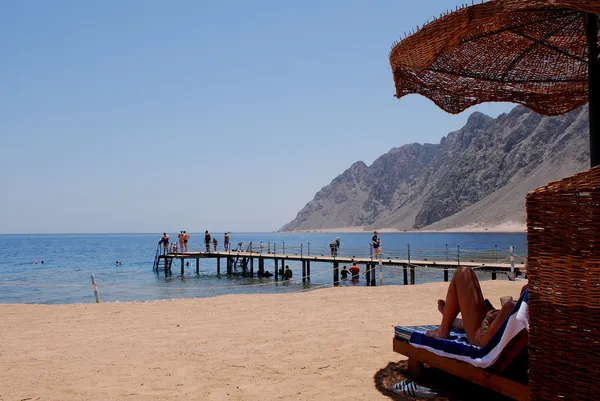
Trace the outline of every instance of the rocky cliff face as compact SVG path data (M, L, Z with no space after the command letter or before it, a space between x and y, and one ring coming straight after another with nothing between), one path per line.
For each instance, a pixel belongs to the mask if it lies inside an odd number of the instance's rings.
M542 117L522 107L517 107L495 119L480 113L473 113L463 128L447 135L437 144L410 144L395 148L375 160L371 166L358 161L316 194L313 200L302 209L294 220L284 226L281 230L303 230L353 227L411 229L446 229L483 226L495 227L507 223L525 224L524 197L527 192L550 181L565 177L589 167L589 152L587 107L559 117Z

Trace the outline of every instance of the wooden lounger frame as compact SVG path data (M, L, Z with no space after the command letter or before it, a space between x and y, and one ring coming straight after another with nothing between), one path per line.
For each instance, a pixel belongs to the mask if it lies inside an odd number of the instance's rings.
M426 364L433 368L439 369L458 377L472 382L518 401L529 401L529 386L525 384L500 376L497 372L501 372L517 355L527 344L527 335L525 331L514 339L503 352L500 360L490 369L478 368L468 363L453 359L440 356L426 350L414 347L406 341L394 338L393 345L394 351L408 357L408 374L414 378L419 377L422 365Z

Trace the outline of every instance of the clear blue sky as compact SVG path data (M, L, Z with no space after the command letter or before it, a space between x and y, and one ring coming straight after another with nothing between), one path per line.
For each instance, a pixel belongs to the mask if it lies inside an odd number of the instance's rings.
M414 95L397 101L387 55L393 41L415 26L457 4L457 0L433 0L414 2L398 0L358 1L348 0L258 1L30 0L4 2L0 16L0 171L0 233L203 231L271 231L290 221L318 190L359 159L368 164L393 147L414 142L436 143L450 131L460 128L475 109L494 116L513 107L506 104L484 104L455 117L445 113L427 99Z

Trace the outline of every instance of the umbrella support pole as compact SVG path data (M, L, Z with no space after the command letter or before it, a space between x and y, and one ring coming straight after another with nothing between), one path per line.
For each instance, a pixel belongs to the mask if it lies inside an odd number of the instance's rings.
M588 88L589 104L590 156L591 168L600 164L600 62L598 58L599 54L598 43L598 23L596 14L588 14L586 32L587 30L588 54L589 58L588 63Z

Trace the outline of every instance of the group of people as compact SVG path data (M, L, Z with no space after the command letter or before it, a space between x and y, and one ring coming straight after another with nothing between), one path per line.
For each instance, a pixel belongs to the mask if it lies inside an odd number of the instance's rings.
M371 245L375 258L379 257L381 253L382 247L382 243L377 231L375 231L371 241ZM340 250L341 242L340 237L336 237L333 241L331 241L329 245L332 258L333 257L337 257L339 248Z
M352 280L357 280L359 279L360 269L355 262L348 270L346 266L343 266L342 271L341 269L340 273L342 280L346 280L350 274L352 278Z
M162 245L164 254L171 252L175 253L180 252L188 252L188 244L190 236L184 229L178 235L178 242L174 242L170 245L170 239L167 233L165 231L159 241L159 245ZM210 233L206 229L204 240L206 252L210 252L212 243L214 253L217 252L218 242L217 238L211 238ZM226 253L229 249L229 234L224 232L224 250Z

